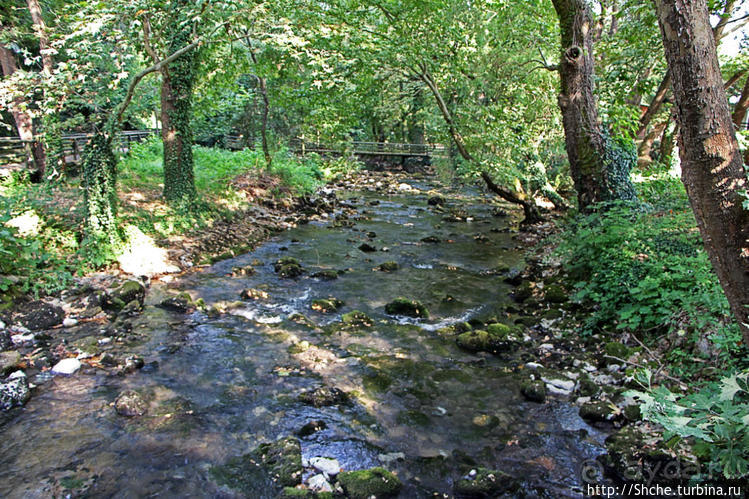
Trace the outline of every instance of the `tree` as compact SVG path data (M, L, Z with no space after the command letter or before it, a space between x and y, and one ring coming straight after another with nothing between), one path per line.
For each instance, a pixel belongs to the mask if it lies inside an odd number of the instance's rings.
M672 82L680 131L679 142L682 167L682 178L708 254L733 312L741 326L746 344L749 345L749 212L742 205L742 193L749 184L735 135L716 52L716 43L709 21L709 14L705 0L656 0L655 4Z
M599 120L598 109L594 94L593 21L589 5L586 0L552 0L558 17L561 34L561 58L557 69L560 73L561 89L558 102L563 118L566 148L572 177L577 191L579 208L585 209L596 203L617 199L632 200L637 197L629 177L630 170L633 165L630 159L619 151L620 147L611 139Z

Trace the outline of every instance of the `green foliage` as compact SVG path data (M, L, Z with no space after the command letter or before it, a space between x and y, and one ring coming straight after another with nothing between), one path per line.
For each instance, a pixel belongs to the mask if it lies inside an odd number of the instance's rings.
M35 295L49 293L65 288L72 280L72 269L76 259L69 260L66 254L73 252L78 248L75 239L69 232L64 231L38 216L35 206L28 204L29 192L38 193L37 199L42 197L44 187L34 186L22 182L15 185L4 184L0 190L0 260L0 296L12 291L29 292Z
M593 306L595 310L586 323L586 333L613 327L620 330L646 332L652 337L660 333L690 334L689 339L696 342L700 335L712 331L714 344L719 343L726 356L737 348L739 339L737 325L731 322L728 305L705 251L691 211L682 200L678 210L638 207L623 203L614 204L606 210L586 215L579 215L571 221L559 249L570 276L576 282L574 299ZM672 186L661 180L648 188L652 194L670 190ZM667 205L674 206L679 196L678 192L667 197Z
M647 389L646 391L629 391L624 396L633 396L641 402L641 411L644 418L662 425L665 430L664 440L669 441L673 437L694 439L694 448L700 458L709 459L712 471L720 472L728 479L744 478L749 474L749 371L740 372L723 378L718 382L710 383L697 392L682 397L661 386L653 388L651 382L652 374L648 369L637 371L637 377Z

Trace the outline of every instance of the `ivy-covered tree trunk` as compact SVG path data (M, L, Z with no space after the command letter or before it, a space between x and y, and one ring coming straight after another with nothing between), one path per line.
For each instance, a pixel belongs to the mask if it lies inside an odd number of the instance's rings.
M597 202L621 199L633 200L637 197L629 178L629 172L634 163L633 159L617 144L610 140L599 120L593 80L594 73L592 32L593 28L592 16L586 0L552 0L560 23L562 48L559 69L562 90L557 100L563 117L566 147L572 176L578 195L579 208L584 209Z
M749 213L742 205L742 193L749 185L736 139L717 56L715 40L710 26L708 9L705 0L655 0L656 7L676 102L678 122L680 126L679 143L682 166L682 178L707 251L733 312L741 325L745 343L749 346Z
M163 162L164 174L164 197L169 202L191 202L196 194L194 179L194 164L192 152L193 137L190 122L192 114L192 96L196 67L196 50L190 50L162 68L161 105L162 135L164 154ZM185 24L179 13L189 11L190 3L185 0L174 0L171 4L172 18L167 35L169 53L174 53L191 43L190 24Z
M112 136L111 132L96 131L93 137L84 150L82 166L84 189L85 223L85 232L87 239L97 242L105 241L112 242L117 239L116 224L117 204L116 181L117 173L116 169L117 161L112 148Z

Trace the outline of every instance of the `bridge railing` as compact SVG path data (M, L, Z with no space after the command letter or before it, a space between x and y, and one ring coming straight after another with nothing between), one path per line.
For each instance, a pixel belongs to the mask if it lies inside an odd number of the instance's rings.
M342 153L346 153L366 155L386 155L409 156L430 156L443 154L446 150L444 145L440 144L417 144L401 143L354 141L336 144L304 141L298 139L293 139L290 144L293 150L297 152Z
M29 151L35 141L28 140L12 137L0 137L0 165L29 162ZM83 149L92 137L92 133L72 133L61 136L62 146L61 155L64 163L74 163L80 160ZM118 134L117 147L121 152L128 152L132 143L142 141L149 137L161 133L156 129L123 131Z

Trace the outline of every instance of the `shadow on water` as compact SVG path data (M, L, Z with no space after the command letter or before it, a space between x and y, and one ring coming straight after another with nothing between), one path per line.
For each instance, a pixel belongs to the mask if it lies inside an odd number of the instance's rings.
M529 483L573 497L580 484L578 469L582 461L600 454L603 435L580 420L575 407L559 400L539 406L521 398L511 359L463 352L436 330L450 324L500 314L509 303L509 289L496 270L522 266L522 258L508 230L512 218L493 216L490 205L470 190L452 196L443 212L428 208L426 192L393 196L357 192L349 202L358 212L345 223L310 223L280 234L249 254L223 262L181 280L175 287L211 304L236 301L244 288L265 290L268 300L244 300L239 307L214 317L198 312L186 317L149 306L135 324L151 335L136 351L146 359L147 368L127 377L110 376L95 370L68 378L57 378L39 387L34 398L0 428L0 497L46 497L84 489L89 495L126 497L171 496L231 497L236 493L213 482L209 468L253 449L259 443L294 434L309 421L323 421L322 430L301 438L303 457L326 456L337 458L344 469L359 469L384 464L405 480L404 497L427 496L433 491L449 494L463 464L503 470ZM325 385L353 393L353 403L319 408L299 402L299 393ZM131 419L116 416L112 404L118 392L134 388L149 402L147 415ZM385 316L383 306L397 295L419 300L431 311L429 320ZM307 272L297 279L280 279L272 264L282 256L295 257ZM341 314L357 309L371 316L372 326L341 327ZM336 313L324 314L310 310L313 299L336 297L345 305ZM255 274L232 278L232 268L253 264ZM456 208L466 211L469 221L454 222L445 214ZM322 270L338 270L338 279L327 281L311 276ZM398 262L398 270L383 273L375 268L386 261ZM153 289L149 299L157 300L166 290ZM433 185L423 180L417 187L425 190ZM360 251L362 242L377 251ZM293 316L302 313L309 321Z

